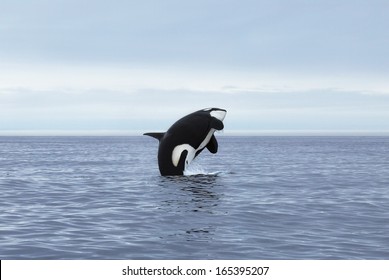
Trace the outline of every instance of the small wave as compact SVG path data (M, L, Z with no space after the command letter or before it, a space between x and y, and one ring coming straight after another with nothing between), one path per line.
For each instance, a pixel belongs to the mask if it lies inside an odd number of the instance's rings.
M194 176L203 175L214 176L218 176L224 174L226 174L222 171L208 172L192 171L185 170L184 172L184 176Z
M184 176L191 176L204 175L213 176L217 176L230 173L227 171L216 171L210 172L206 170L201 166L197 164L192 164L185 169L187 170L184 170Z

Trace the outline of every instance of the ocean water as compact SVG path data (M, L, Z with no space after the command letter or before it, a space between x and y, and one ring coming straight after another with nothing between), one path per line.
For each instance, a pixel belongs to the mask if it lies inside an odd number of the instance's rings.
M219 151L215 156L204 150L188 171L191 176L161 177L157 167L157 141L148 137L0 137L0 259L389 259L389 137L232 137L216 135L219 142Z

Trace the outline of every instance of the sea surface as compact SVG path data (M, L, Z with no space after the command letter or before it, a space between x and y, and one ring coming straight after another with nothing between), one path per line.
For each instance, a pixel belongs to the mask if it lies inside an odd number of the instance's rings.
M157 162L157 140L145 136L133 137L0 137L0 259L389 259L389 137L233 137L218 135L219 152L214 155L205 150L194 162L186 176L160 177Z

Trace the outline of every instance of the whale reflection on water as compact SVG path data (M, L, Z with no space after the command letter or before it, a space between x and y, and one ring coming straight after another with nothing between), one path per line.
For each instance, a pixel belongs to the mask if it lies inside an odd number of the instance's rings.
M190 176L171 176L159 177L160 182L159 186L165 190L166 192L159 208L161 212L167 213L167 223L178 224L177 226L171 227L177 230L168 230L168 232L164 232L161 238L168 242L211 242L213 238L214 234L217 229L214 225L210 225L209 221L214 216L216 217L219 211L218 209L219 201L222 196L219 179L218 175L198 174ZM170 216L169 213L179 213L179 215Z

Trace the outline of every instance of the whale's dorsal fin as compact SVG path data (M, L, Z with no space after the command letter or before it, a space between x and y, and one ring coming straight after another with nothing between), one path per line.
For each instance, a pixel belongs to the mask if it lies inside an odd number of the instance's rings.
M143 135L149 136L155 138L160 141L164 135L166 133L144 133Z

